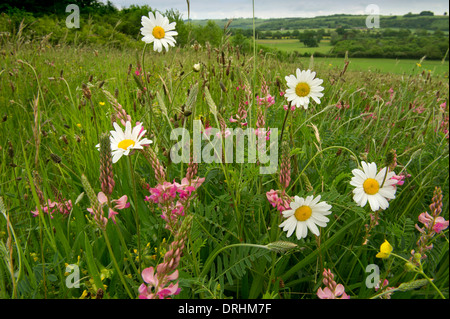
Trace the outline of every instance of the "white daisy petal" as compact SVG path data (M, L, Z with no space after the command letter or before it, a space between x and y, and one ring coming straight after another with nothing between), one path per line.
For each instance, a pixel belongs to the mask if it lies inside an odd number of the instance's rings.
M117 152L113 154L112 158L112 162L115 163L120 159L123 154L122 152Z
M316 225L311 218L307 220L306 219L306 224L310 230L314 235L319 236L320 234L320 232Z
M369 175L369 168L368 164L364 161L362 161L361 163L361 167L362 166L365 177L366 179Z
M286 218L290 217L291 216L295 213L295 210L293 209L291 210L286 210L282 212L282 215Z
M380 208L380 204L377 200L375 196L371 195L368 196L368 201L371 209L372 211L376 211Z
M296 226L296 236L299 241L302 238L306 237L307 232L306 225L304 223L300 222L298 222Z

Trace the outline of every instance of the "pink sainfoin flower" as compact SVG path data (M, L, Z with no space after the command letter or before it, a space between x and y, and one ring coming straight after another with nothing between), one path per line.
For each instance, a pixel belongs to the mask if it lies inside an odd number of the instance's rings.
M58 202L54 202L49 199L48 198L47 204L41 206L41 210L45 213L50 215L51 219L52 218L54 213L59 211L61 214L66 215L70 214L70 213L72 209L72 201L70 200ZM36 207L35 211L31 211L31 212L35 218L39 215L39 209Z
M403 173L399 174L401 175L395 175L391 178L397 181L395 185L394 183L394 186L402 186L407 178L411 177L411 174Z
M289 105L283 105L284 110L287 111L288 111L289 107ZM292 107L291 105L291 111L295 111L296 107L294 104Z
M257 103L259 106L263 106L263 105L268 108L274 104L275 104L275 99L269 92L269 88L266 81L263 78L261 88L261 96L257 95L256 97Z
M95 220L101 225L106 226L108 219L103 216L103 207L108 205L108 198L103 192L99 192L97 197L99 204L97 207L91 207L86 209L93 215ZM110 201L115 204L114 209L112 207L108 207L108 218L112 220L116 224L115 216L119 213L115 210L121 210L130 207L130 203L127 203L128 197L125 195L120 198Z
M449 227L449 221L441 216L443 204L442 201L443 197L441 187L436 187L434 191L431 205L429 207L431 213L425 212L420 214L418 217L419 222L425 226L421 227L416 224L415 227L422 234L417 242L417 252L421 255L421 259L425 259L427 257L425 253L427 250L431 250L433 248L433 244L431 242L436 234L440 234L441 232ZM412 250L411 252L412 256L410 260L414 262L415 258L413 258L416 251Z
M259 106L265 105L268 108L273 105L275 104L275 99L272 95L268 94L264 97L256 96L256 99Z
M142 283L138 290L139 292L139 299L165 299L166 297L179 294L180 290L178 287L178 282L168 284L168 282L178 280L178 270L176 270L170 275L159 279L153 267L149 267L142 271L142 278L146 284Z
M205 178L197 178L189 181L186 177L182 179L181 184L176 182L171 183L166 181L153 188L148 189L151 195L145 197L145 200L158 205L162 212L161 216L166 222L166 228L173 229L175 225L174 225L180 216L184 216L185 212L189 205L189 202L195 190L204 182Z
M324 278L323 279L323 284L327 287L323 288L325 289L319 288L317 292L317 296L321 299L350 299L350 295L349 297L345 292L345 287L341 284L337 284L334 280L334 276L330 269L325 269L323 273Z
M135 71L135 75L138 76L140 76L142 73L142 68L141 67L137 67Z
M265 194L270 204L274 207L281 213L286 210L290 209L290 204L293 200L286 192L291 180L291 173L290 152L289 144L285 141L282 142L282 147L281 162L279 176L279 182L282 190L271 190Z
M270 204L274 207L281 213L286 210L290 209L290 204L292 200L284 191L274 190L272 189L266 193L266 196Z
M145 201L146 201L156 204L161 209L162 213L161 217L166 221L166 228L174 232L177 228L178 222L180 217L185 215L185 213L189 206L190 202L195 197L195 191L201 186L205 179L200 177L194 178L197 172L198 164L191 162L188 167L187 174L181 181L181 184L174 181L172 183L165 181L161 182L154 187L148 187L148 191L150 192L150 196L145 196Z
M382 293L381 292L389 291L395 289L394 287L389 287L389 281L386 279L381 283L381 280L376 286L375 289L375 291ZM382 298L385 299L391 299L391 296L393 292L389 293L386 293L382 295ZM380 286L380 282L381 284L381 288Z
M147 268L142 271L142 277L144 282L138 289L140 299L164 299L171 296L179 294L180 290L177 282L179 273L177 269L180 262L182 253L192 225L193 215L189 214L183 219L178 228L174 230L174 239L164 257L163 262L157 265L156 268L152 267Z
M439 216L435 218L428 213L429 212L423 212L425 213L421 213L418 217L419 222L420 222L426 227L424 228L430 229L436 233L439 233L446 229L449 225L449 221L446 221L444 217L440 216Z
M236 119L232 116L230 117L229 121L232 123L237 123L242 126L247 126L248 123L245 121L247 117L247 111L245 107L245 103L240 103L238 110L238 113L235 115Z

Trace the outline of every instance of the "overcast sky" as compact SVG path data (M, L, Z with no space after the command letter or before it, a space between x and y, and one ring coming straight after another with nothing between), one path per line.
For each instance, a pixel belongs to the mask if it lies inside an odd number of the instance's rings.
M409 12L416 13L423 11L433 11L437 16L449 11L448 0L333 0L255 0L255 16L261 18L305 17L311 17L323 15L328 15L340 13L351 14L366 14L365 9L370 4L375 4L379 7L381 15L402 15ZM214 19L248 17L252 17L252 0L190 0L190 17L193 19ZM110 0L117 8L127 7L133 4L140 5L148 5L163 12L167 9L174 8L181 12L186 20L187 18L187 7L186 0Z

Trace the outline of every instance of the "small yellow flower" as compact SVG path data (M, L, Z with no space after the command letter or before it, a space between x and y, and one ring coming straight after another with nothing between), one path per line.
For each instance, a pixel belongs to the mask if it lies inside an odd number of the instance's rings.
M83 126L79 123L75 125L78 127L81 128Z
M383 244L381 244L380 248L380 252L375 256L378 258L380 258L385 259L389 257L393 249L393 248L390 243L386 240L385 240Z
M88 295L87 289L86 291L85 289L80 297L80 299L85 299Z
M104 106L105 104L105 102L99 102L99 105Z
M416 63L416 67L417 66L420 68L422 65L420 63Z

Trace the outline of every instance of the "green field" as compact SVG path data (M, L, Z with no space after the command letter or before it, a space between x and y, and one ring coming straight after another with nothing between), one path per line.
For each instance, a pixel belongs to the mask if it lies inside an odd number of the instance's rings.
M349 58L349 70L358 71L366 71L376 73L387 73L409 75L417 75L425 72L426 76L429 72L434 77L447 79L449 72L449 64L448 60L443 63L439 61L428 61L426 60L419 64L420 61L407 59L403 60L399 59L387 59L365 58ZM344 58L315 58L318 63L322 63L331 67L341 68L344 63Z
M430 75L447 78L449 71L449 61L445 61L427 60L426 58L419 64L420 60L404 59L363 58L350 58L349 69L356 71L364 71L388 73L403 74L409 75L411 74L432 73ZM294 39L265 39L263 40L257 40L257 43L265 47L290 53L296 51L301 54L307 53L312 54L317 52L327 55L333 48L328 41L321 41L319 47L309 48L304 46L304 44ZM336 67L340 68L344 63L344 58L324 57L315 57L315 61L330 67ZM300 59L308 62L309 58L300 58Z
M286 52L291 52L296 51L301 54L319 52L325 54L329 53L332 47L329 42L323 41L319 44L319 47L311 48L306 47L305 45L298 40L294 39L262 39L257 41L258 44L269 48L275 49Z

